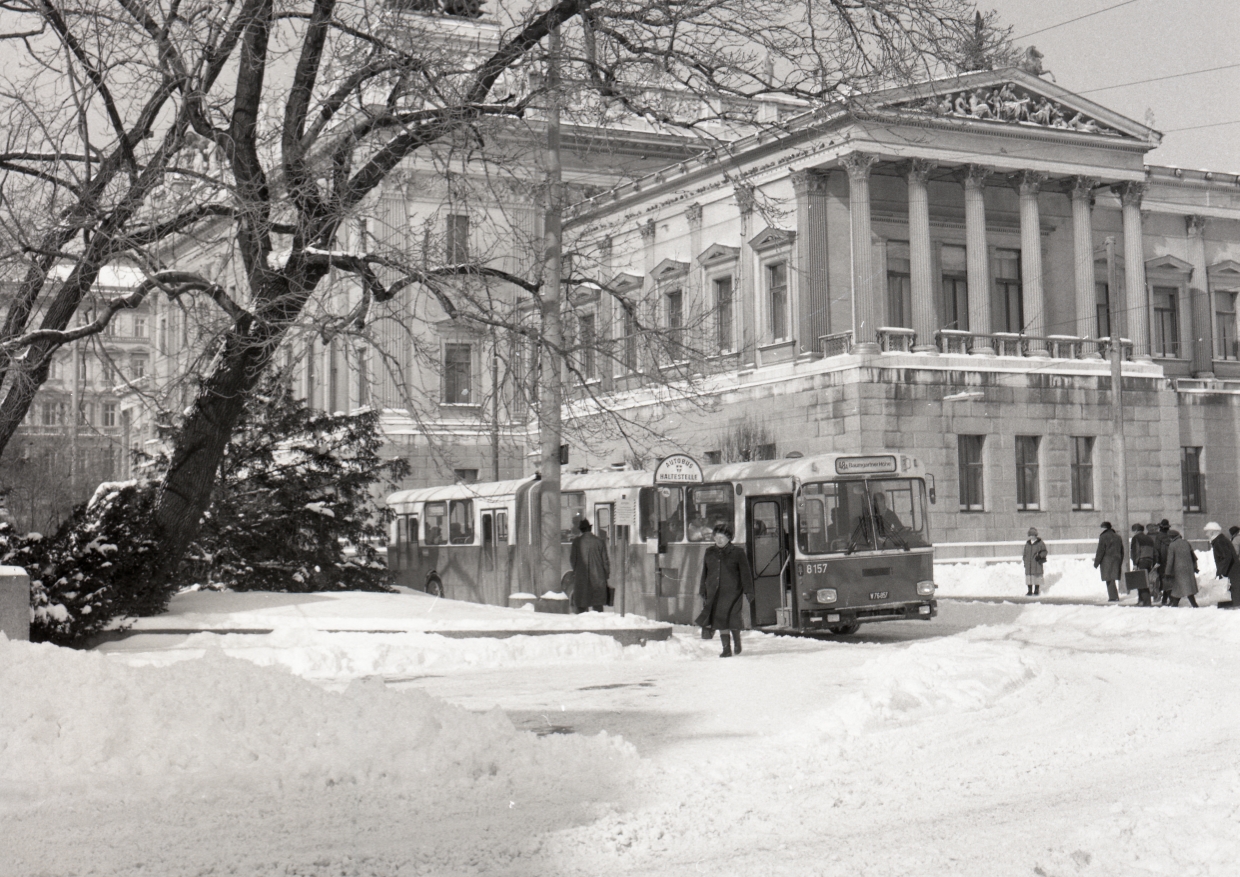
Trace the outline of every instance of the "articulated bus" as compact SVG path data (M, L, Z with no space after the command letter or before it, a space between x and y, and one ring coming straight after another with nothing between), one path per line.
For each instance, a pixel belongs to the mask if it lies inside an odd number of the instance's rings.
M928 510L934 499L933 481L917 459L901 452L885 451L868 454L828 454L792 459L705 466L694 483L656 484L651 471L633 470L565 474L561 479L561 570L566 591L570 589L569 549L583 516L608 543L617 608L659 620L689 625L701 607L698 592L704 555L716 524L728 521L748 556L755 585L751 624L758 629L853 634L863 622L932 618L937 614ZM506 606L510 594L536 591L536 563L541 551L541 481L533 479L405 490L387 498L395 514L387 557L398 584L449 598Z

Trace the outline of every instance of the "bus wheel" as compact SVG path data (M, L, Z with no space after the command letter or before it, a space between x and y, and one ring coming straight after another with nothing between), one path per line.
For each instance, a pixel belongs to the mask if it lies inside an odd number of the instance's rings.
M831 633L838 635L850 635L854 634L858 631L860 624L856 622L847 623L831 626L829 629Z
M425 588L426 593L431 596L440 597L444 596L443 586L440 578L436 575L432 575L427 580Z

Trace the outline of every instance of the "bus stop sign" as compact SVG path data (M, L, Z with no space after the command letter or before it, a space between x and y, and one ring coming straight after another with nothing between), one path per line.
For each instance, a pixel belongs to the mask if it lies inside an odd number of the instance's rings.
M654 477L654 484L693 484L702 483L704 478L701 466L694 458L684 454L674 454L660 460L655 470Z

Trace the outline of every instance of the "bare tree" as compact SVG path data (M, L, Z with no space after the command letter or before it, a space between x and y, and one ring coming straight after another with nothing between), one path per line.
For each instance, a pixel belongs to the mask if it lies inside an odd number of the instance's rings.
M605 127L627 119L708 139L731 125L752 124L752 99L783 94L812 104L935 72L952 62L974 19L965 0L809 0L796 6L777 0L534 0L503 7L483 30L471 27L480 5L466 0L151 0L5 0L0 7L0 42L5 57L0 96L5 141L0 151L1 237L12 242L3 269L14 286L0 333L0 450L8 444L43 380L56 347L103 330L115 313L154 293L213 301L223 325L188 412L155 506L164 575L173 571L206 509L223 450L253 389L330 274L352 275L362 294L334 318L339 326L364 326L374 309L416 289L430 297L443 315L498 326L494 300L524 299L523 321L502 328L528 338L537 350L547 343L539 313L559 315L563 289L544 285L540 259L525 273L480 262L424 261L366 248L366 236L343 234L381 184L401 167L469 153L485 163L490 145L519 137L524 123L540 129L549 104L564 108L565 122ZM72 324L103 266L122 261L141 269L148 280L105 306L85 325ZM549 38L560 33L558 84L543 74ZM563 359L571 352L552 337L552 355Z

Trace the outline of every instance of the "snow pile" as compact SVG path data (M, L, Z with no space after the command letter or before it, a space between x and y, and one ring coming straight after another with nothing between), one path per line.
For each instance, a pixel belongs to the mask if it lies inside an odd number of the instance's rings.
M502 712L471 713L415 690L393 692L378 680L360 680L335 693L284 672L232 659L215 649L206 650L202 659L161 667L130 668L106 656L0 639L0 798L44 796L54 788L93 789L144 784L153 792L171 795L217 786L306 791L344 784L395 784L420 801L455 797L484 785L492 796L516 784L544 786L549 782L606 783L603 767L636 760L631 746L608 735L539 738L517 730Z
M354 632L329 632L300 628L278 628L268 635L196 633L175 645L148 651L112 651L112 657L131 665L164 665L198 658L216 651L260 665L282 667L301 677L322 682L377 676L391 681L421 675L473 669L554 664L701 658L702 652L675 638L626 648L610 636L568 631L561 635L449 638L432 633L400 632L373 634Z
M991 563L980 559L962 562L936 563L934 573L938 596L950 598L988 598L1021 597L1026 593L1023 565L1020 561ZM1051 554L1045 566L1042 596L1094 603L1105 603L1107 599L1106 587L1090 557L1076 556L1057 557ZM1212 552L1200 549L1197 553L1199 572L1197 578L1198 586L1204 593L1197 595L1198 603L1209 606L1228 598L1227 582L1216 579Z

